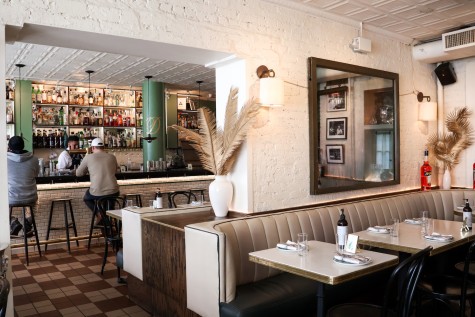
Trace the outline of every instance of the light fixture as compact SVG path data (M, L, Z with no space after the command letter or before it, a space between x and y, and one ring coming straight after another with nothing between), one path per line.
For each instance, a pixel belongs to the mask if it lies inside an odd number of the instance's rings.
M195 82L198 83L199 87L198 100L198 106L194 108L200 108L200 104L201 90L201 85L203 82L202 80L199 80Z
M19 108L18 106L19 112L19 117L17 118L20 118L19 123L20 137L24 139L22 131L21 122L22 122L21 118L22 102L22 96L21 83L22 85L21 78L21 68L25 67L25 64L15 64L16 67L18 67L19 79L18 77L19 85Z
M419 105L418 113L418 117L419 121L436 121L437 119L437 103L435 102L420 102Z
M94 97L91 91L90 81L91 77L91 74L95 72L92 70L86 70L86 73L88 73L89 79L89 86L88 103L90 105L92 105L94 101Z
M149 75L148 75L144 77L147 79L147 88L148 86L147 93L147 97L148 95L147 102L147 120L146 124L148 132L147 137L145 137L142 139L149 143L158 138L154 137L152 137L150 131L150 121L151 117L150 110L150 79L154 77Z
M428 103L429 101L430 103L431 98L430 100L430 96L424 96L422 92L418 92L417 96L417 100L420 102L422 102L425 97Z
M264 106L273 107L282 106L284 103L284 88L283 81L275 77L275 72L271 68L270 70L264 65L260 65L256 71L257 75L260 79L260 104Z

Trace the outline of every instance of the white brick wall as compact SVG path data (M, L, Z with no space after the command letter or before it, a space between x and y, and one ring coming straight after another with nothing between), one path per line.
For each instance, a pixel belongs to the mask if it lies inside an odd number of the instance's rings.
M417 103L415 95L411 94L416 89L432 96L436 89L433 66L411 61L411 47L396 41L368 31L364 35L372 40L373 52L367 55L355 54L348 47L349 42L358 33L356 28L321 18L311 17L299 12L257 0L175 0L171 1L93 0L52 0L47 1L25 0L21 1L4 1L0 3L0 23L20 25L25 22L138 38L235 53L239 57L246 60L248 67L248 85L252 92L257 80L254 72L258 65L265 64L274 69L278 76L291 83L307 87L307 69L306 58L312 56L340 61L400 73L401 163L401 185L367 190L315 196L309 195L309 163L307 89L285 84L286 103L284 107L269 110L269 124L251 132L249 144L251 148L249 160L251 168L250 199L253 203L251 211L260 211L365 194L371 194L418 187L417 173L427 136L422 132L417 122ZM428 131L432 131L437 127L431 123Z

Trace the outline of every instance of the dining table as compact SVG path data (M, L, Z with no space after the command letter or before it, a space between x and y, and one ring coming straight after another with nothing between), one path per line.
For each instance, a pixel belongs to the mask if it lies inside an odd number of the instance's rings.
M353 233L359 237L358 244L365 246L375 247L410 254L414 254L431 245L433 248L429 255L432 256L443 253L474 240L475 236L472 230L465 232L461 232L462 222L436 219L433 219L433 231L442 235L452 235L453 239L446 241L436 241L426 239L422 233L421 223L417 221L404 221L399 224L399 232L397 237L394 237L387 231L376 232L368 230L361 231Z
M249 260L256 263L317 281L317 316L322 317L326 315L325 298L325 284L335 285L347 282L357 278L378 272L390 267L395 266L398 262L398 256L366 250L358 250L358 255L366 257L370 259L369 263L363 264L340 263L333 260L336 253L336 244L318 241L308 241L308 251L304 257L293 251L277 249L277 247L253 252L249 253Z

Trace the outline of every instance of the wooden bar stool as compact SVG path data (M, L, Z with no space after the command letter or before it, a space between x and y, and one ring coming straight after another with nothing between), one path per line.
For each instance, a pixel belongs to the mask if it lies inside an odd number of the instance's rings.
M28 239L29 232L25 232L27 227L26 224L28 220L26 218L26 209L29 208L30 212L32 225L33 227L32 232L34 236L36 241L36 245L41 258L41 250L40 246L38 233L34 216L33 207L34 203L30 204L25 204L22 203L18 204L10 204L9 207L10 215L10 219L12 218L13 208L22 208L23 226L23 236L10 236L14 238L19 238L23 237L24 241L25 254L26 258L27 265L29 265L28 243Z
M136 206L141 207L142 207L142 205L141 194L131 193L129 194L125 194L124 199L126 200L124 201L131 200L135 200Z
M47 251L49 236L51 230L66 230L66 236L68 249L68 253L71 253L70 246L70 237L69 228L72 228L74 232L76 238L78 237L77 232L71 201L71 199L57 199L52 201L50 210L49 219L46 238L47 242L45 246L45 252ZM64 213L64 227L51 227L52 220L54 209L55 204L62 204ZM69 206L69 211L71 218L71 222L68 221L68 208ZM77 246L79 247L79 243L77 239L76 242Z

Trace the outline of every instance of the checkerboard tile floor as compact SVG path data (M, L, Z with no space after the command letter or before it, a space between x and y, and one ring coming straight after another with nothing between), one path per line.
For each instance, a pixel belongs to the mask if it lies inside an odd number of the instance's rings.
M104 246L94 246L89 250L83 246L71 248L71 254L68 254L67 249L60 249L50 250L40 258L37 253L30 252L30 265L26 266L24 254L12 255L11 263L13 274L13 290L15 317L32 316L50 317L55 316L81 317L86 316L106 316L110 317L131 316L138 317L151 315L128 299L126 285L117 283L117 269L115 265L115 254L109 255L103 276L100 273L102 262ZM121 271L122 277L126 277L126 273Z

